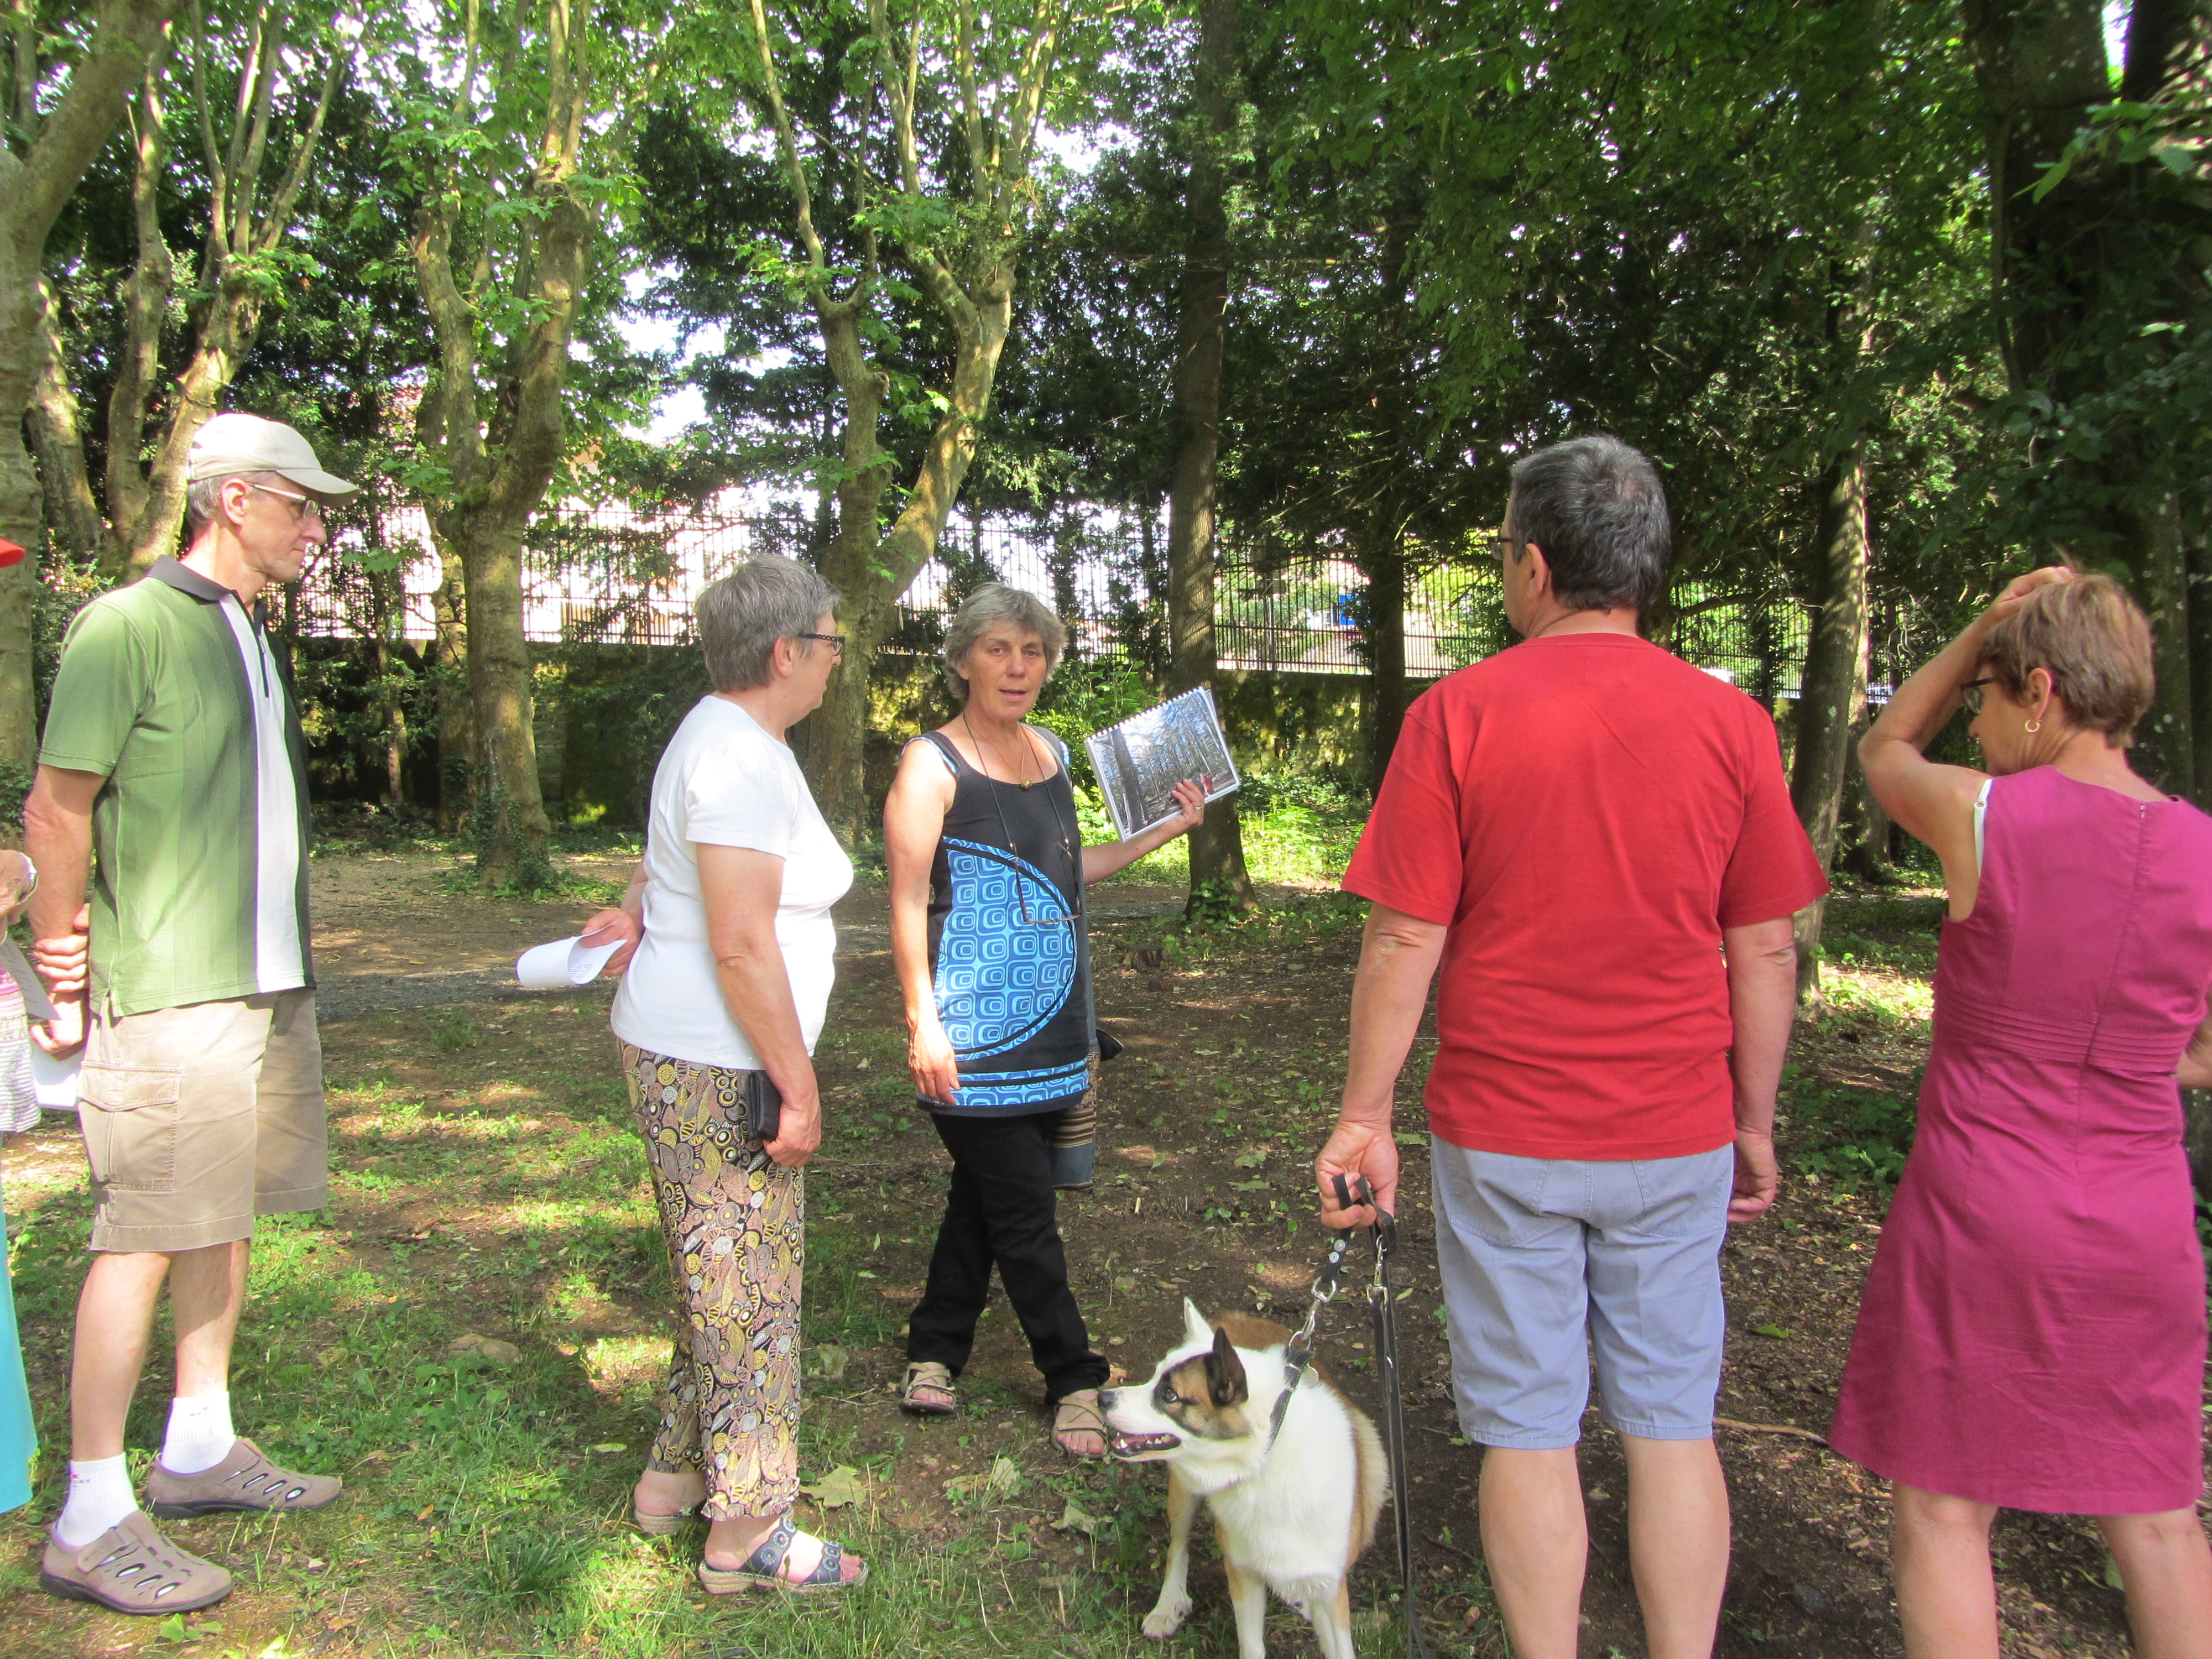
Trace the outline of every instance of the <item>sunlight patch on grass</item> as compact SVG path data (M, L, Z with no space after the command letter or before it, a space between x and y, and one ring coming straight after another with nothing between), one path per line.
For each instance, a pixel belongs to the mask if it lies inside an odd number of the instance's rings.
M1838 1008L1871 1013L1885 1020L1899 1023L1924 1023L1932 1019L1933 988L1929 980L1907 973L1873 968L1846 968L1823 963L1821 981L1824 995Z

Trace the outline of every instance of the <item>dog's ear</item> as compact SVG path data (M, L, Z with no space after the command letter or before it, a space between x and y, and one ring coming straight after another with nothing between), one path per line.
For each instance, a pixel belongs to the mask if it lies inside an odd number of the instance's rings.
M1204 1346L1211 1341L1212 1329L1207 1320L1191 1298L1186 1297L1184 1301L1184 1310L1186 1320L1185 1344L1190 1346Z
M1212 1349L1205 1355L1205 1367L1210 1396L1216 1409L1225 1408L1249 1398L1248 1381L1241 1359L1224 1328L1214 1330Z

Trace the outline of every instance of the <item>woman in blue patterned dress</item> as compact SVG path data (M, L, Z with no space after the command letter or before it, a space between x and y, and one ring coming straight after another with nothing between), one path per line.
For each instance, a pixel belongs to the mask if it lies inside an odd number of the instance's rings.
M968 1361L994 1261L1055 1411L1054 1442L1073 1455L1103 1456L1107 1442L1096 1394L1109 1367L1093 1350L1071 1288L1055 1213L1055 1188L1085 1184L1095 1045L1083 886L1123 868L1203 820L1206 781L1189 780L1176 788L1178 813L1130 841L1083 846L1064 744L1024 721L1066 644L1064 625L1038 599L1000 584L983 585L949 624L943 660L963 714L908 746L884 810L893 953L906 1003L915 1087L954 1164L922 1299L910 1320L903 1407L920 1415L955 1410L954 1379Z

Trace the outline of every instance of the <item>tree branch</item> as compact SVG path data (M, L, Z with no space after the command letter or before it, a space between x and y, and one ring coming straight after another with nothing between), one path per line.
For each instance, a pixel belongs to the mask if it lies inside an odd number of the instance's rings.
M796 144L793 126L784 103L768 32L763 0L750 0L750 11L773 125L793 191L798 229L813 274L810 287L817 287L825 296L828 292L828 264L825 252L813 222L810 192Z

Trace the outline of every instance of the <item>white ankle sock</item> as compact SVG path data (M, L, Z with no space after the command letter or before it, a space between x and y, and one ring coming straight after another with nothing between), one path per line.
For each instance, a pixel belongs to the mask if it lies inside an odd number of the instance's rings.
M229 1395L227 1392L173 1400L160 1463L171 1473L187 1476L213 1468L228 1455L236 1438L230 1415Z
M70 1462L68 1490L64 1510L55 1523L55 1534L68 1548L83 1548L138 1508L127 1474L125 1455L120 1454L104 1459Z

